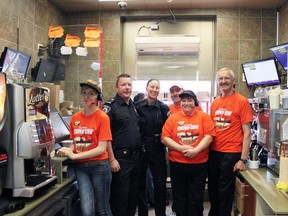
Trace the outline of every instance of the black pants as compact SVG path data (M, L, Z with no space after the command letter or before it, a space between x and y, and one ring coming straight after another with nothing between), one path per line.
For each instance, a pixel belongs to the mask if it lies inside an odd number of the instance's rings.
M209 216L231 216L232 208L234 197L236 174L233 171L234 166L241 157L241 153L224 153L210 150L209 158L208 173L208 185L209 199L211 204L211 208L209 212Z
M203 212L204 208L203 207L204 193L206 181L207 173L207 163L195 164L188 164L173 162L170 161L171 182L172 190L173 200L175 211L177 216L203 216Z
M165 147L160 143L155 142L155 138L151 139L145 138L145 152L141 152L141 173L140 186L138 200L138 216L148 216L148 204L147 200L146 179L146 172L149 165L153 178L154 192L155 216L166 216L166 189L167 169L166 158Z
M140 151L134 152L124 156L122 154L118 154L114 153L115 155L119 155L119 157L116 156L121 168L118 172L113 172L112 177L111 189L110 202L111 209L113 216L134 216L136 211L139 186L140 172Z

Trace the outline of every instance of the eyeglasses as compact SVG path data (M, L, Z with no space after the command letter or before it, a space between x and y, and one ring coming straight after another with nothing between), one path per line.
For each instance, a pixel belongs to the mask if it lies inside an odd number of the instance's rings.
M81 94L83 96L93 97L97 95L97 93L90 91L88 92L82 91Z

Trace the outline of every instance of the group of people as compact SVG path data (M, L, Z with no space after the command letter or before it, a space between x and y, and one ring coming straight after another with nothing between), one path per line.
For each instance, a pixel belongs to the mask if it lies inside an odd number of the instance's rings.
M211 208L208 216L230 216L232 212L235 180L237 171L246 169L246 163L250 141L250 125L252 121L252 111L246 98L233 90L233 85L235 78L233 71L225 67L217 72L216 78L221 94L213 100L211 104L210 115L202 111L196 96L193 91L184 89L177 85L171 86L170 92L173 103L169 107L157 99L160 92L160 82L156 79L148 80L146 87L147 95L136 103L131 99L132 89L132 77L127 74L122 74L117 77L116 84L116 95L113 99L106 101L100 110L97 103L103 98L99 85L91 79L81 84L81 95L85 106L83 110L73 115L70 124L70 136L75 142L70 148L66 147L61 148L57 153L76 161L76 172L83 215L97 215L134 216L138 205L138 216L148 216L148 206L146 190L146 174L148 167L153 176L155 216L166 216L166 198L167 154L169 161L173 202L172 207L177 216L197 216L203 215L203 205L205 184L208 176L208 189ZM78 141L80 136L82 141Z

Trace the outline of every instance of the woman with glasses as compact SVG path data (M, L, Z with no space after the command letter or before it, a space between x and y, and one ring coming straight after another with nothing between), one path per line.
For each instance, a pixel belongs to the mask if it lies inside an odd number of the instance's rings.
M82 214L84 216L99 215L112 216L109 202L111 181L112 175L108 159L107 144L112 138L110 127L110 119L102 110L98 108L98 101L102 101L102 95L101 90L97 82L88 79L86 82L80 83L82 100L85 106L84 109L74 114L70 123L70 138L73 139L74 143L71 147L63 147L56 153L62 156L67 156L71 159L76 161L75 169L79 188L79 192Z

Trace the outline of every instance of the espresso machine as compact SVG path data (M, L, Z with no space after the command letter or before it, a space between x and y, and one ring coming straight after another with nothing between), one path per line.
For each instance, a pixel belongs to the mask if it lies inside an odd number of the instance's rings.
M280 163L280 158L281 150L284 146L285 149L288 145L288 110L282 109L271 109L270 112L270 134L269 132L270 139L270 143L268 151L268 160L267 164L269 168L279 175Z
M43 190L55 185L57 182L57 177L51 175L50 153L54 150L54 137L49 118L50 111L49 102L49 89L45 88L37 88L30 84L19 84L13 83L11 84L7 84L7 100L6 107L7 113L4 126L0 132L0 139L8 155L8 164L6 182L4 188L7 195L14 197L33 197L35 193Z

